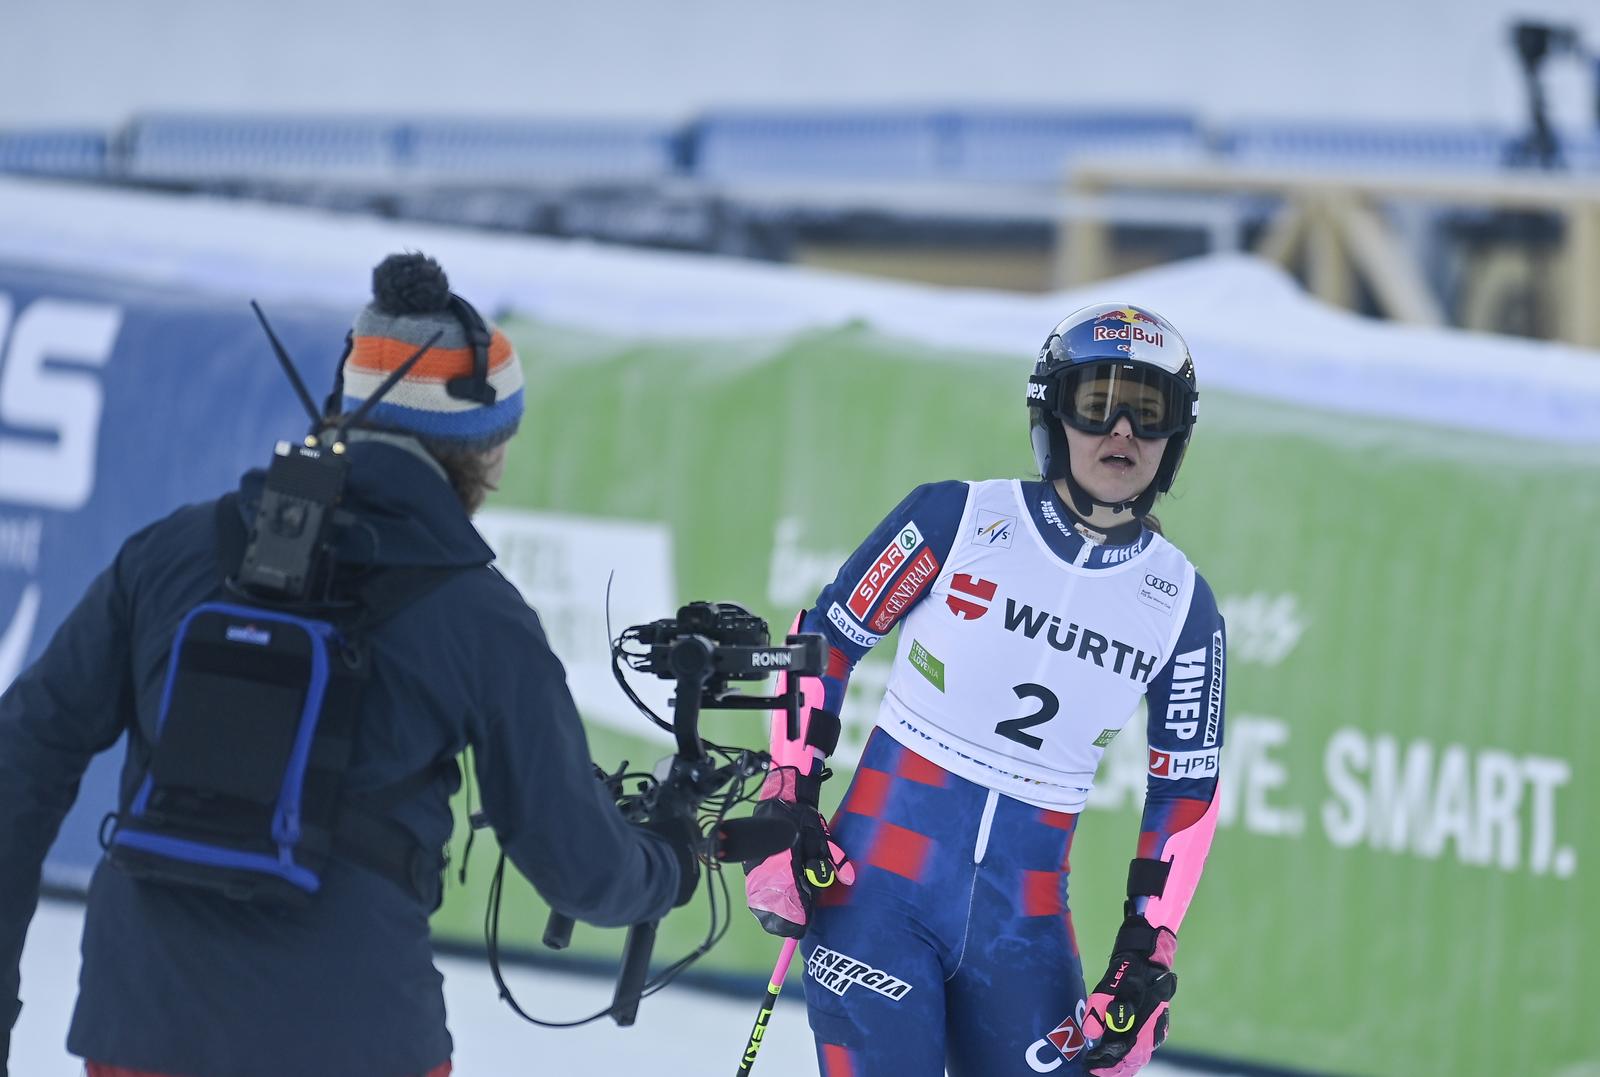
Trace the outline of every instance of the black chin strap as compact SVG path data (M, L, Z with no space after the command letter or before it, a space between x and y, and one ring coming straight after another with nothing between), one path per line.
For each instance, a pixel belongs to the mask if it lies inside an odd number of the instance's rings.
M1096 507L1105 507L1117 511L1126 511L1130 513L1130 521L1135 521L1146 515L1153 506L1156 494L1154 477L1140 494L1129 500L1115 503L1102 501L1096 498L1080 485L1072 474L1071 460L1069 451L1066 466L1063 470L1062 478L1070 496L1070 507L1085 523Z

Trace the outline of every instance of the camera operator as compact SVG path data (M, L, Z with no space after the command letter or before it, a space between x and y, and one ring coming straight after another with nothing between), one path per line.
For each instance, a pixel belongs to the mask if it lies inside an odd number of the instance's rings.
M333 853L313 894L301 904L260 904L208 890L140 879L103 858L89 886L80 992L66 1047L86 1059L89 1076L182 1075L186 1077L443 1077L451 1068L440 973L433 967L428 917L441 898L443 850L453 828L448 799L461 783L454 758L470 744L485 814L509 857L557 911L606 927L653 920L690 897L698 874L687 823L668 837L628 825L593 774L586 739L558 661L534 612L489 564L494 556L469 519L499 480L524 407L522 367L506 336L488 325L487 364L439 265L419 254L393 255L374 271L374 300L358 315L342 370L343 407L351 412L431 337L435 344L346 439L349 468L334 546L337 582L392 569L453 570L381 622L368 636L370 671L358 703ZM121 783L121 818L152 767L170 655L185 612L220 593L228 567L220 536L228 519L214 502L183 508L130 538L58 630L44 653L0 699L0 998L7 1044L18 1009L18 960L39 893L41 864L92 756L129 736ZM264 473L253 470L240 483L236 512L247 529L263 496ZM368 825L349 836L345 819L366 816Z

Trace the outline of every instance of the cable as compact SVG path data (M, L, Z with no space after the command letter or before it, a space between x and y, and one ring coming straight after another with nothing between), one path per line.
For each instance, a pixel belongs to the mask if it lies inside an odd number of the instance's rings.
M639 995L640 1001L660 991L716 946L731 928L733 904L724 862L702 857L709 915L705 937L693 950L662 968L646 981ZM501 852L492 878L485 911L485 939L491 973L501 998L521 1018L536 1026L555 1029L579 1027L616 1014L630 1000L622 1000L584 1017L558 1022L533 1016L520 1007L503 976L499 959L499 925L503 896L506 855ZM752 781L756 773L766 776L763 769L751 773L744 763L759 753L707 745L709 753L730 759L733 775L717 792L701 801L696 815L702 833L714 833L737 807L755 800L760 786ZM623 799L624 813L655 792L654 786L648 791L630 794ZM607 777L620 782L654 777L633 771Z

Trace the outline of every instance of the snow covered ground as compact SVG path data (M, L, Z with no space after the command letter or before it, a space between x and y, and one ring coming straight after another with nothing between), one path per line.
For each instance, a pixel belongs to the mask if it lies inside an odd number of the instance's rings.
M733 1074L756 1011L757 1000L736 999L675 986L643 1003L635 1026L624 1030L607 1021L572 1030L545 1030L524 1024L500 1003L486 965L481 961L441 958L449 1021L455 1040L455 1077L507 1077L518 1074L579 1075L602 1061L607 1072L673 1075ZM42 901L31 928L22 963L23 1011L12 1036L10 1071L16 1077L81 1077L81 1062L65 1053L64 1044L77 982L82 908L73 902ZM610 981L540 969L507 970L513 993L530 1013L563 1018L593 1012L610 1003ZM799 1077L818 1073L797 982L792 979L766 1036L755 1071L759 1077ZM1150 1077L1188 1077L1192 1070L1155 1064L1142 1072Z

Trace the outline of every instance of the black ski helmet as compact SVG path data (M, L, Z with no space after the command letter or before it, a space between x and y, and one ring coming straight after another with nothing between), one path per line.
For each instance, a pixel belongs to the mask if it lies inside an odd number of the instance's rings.
M1096 504L1129 509L1136 518L1148 513L1159 495L1170 489L1181 464L1199 410L1194 365L1185 341L1172 324L1154 312L1137 306L1100 304L1076 310L1053 328L1042 347L1027 389L1032 447L1042 479L1064 479L1078 513L1088 515ZM1071 472L1063 421L1082 427L1072 414L1071 383L1089 369L1106 367L1131 374L1159 388L1170 403L1167 431L1153 435L1170 437L1153 480L1145 490L1131 501L1118 504L1102 502L1081 488ZM1125 408L1119 408L1104 421L1107 428L1124 412L1137 427L1139 421Z

